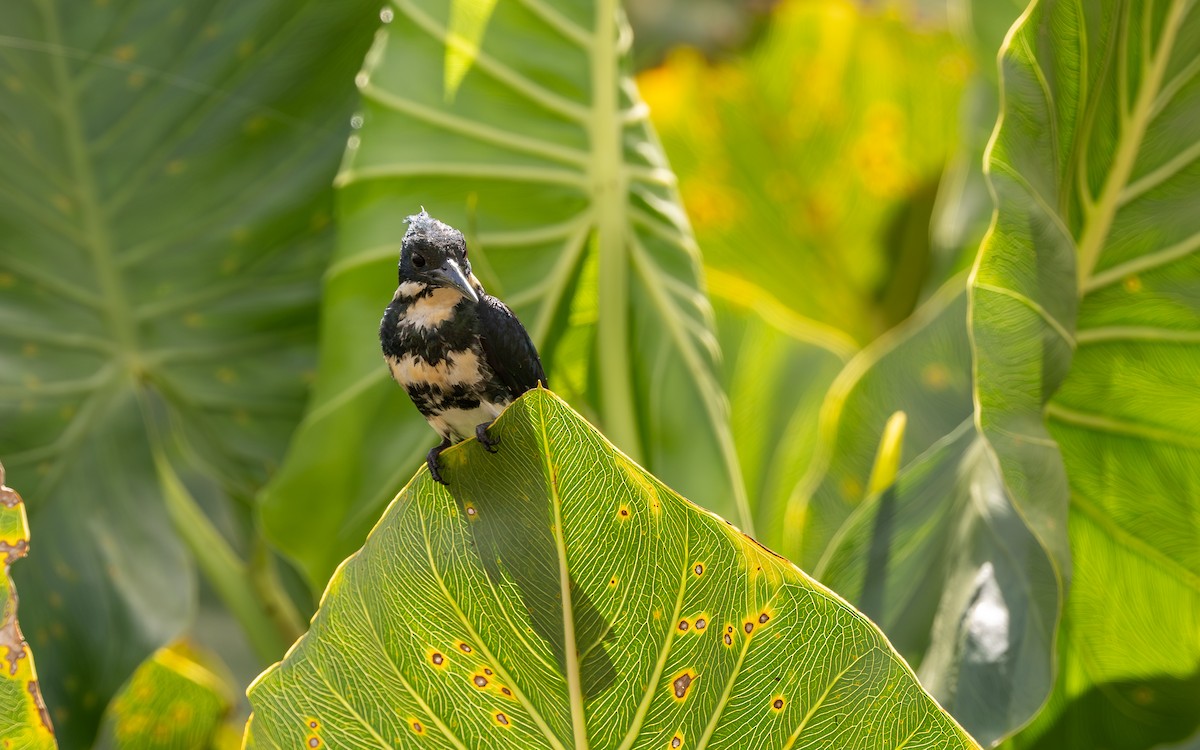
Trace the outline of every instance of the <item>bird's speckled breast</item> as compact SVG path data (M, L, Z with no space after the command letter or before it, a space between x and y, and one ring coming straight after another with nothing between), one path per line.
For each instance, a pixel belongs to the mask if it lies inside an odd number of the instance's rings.
M509 404L508 395L498 391L477 334L474 304L452 289L434 288L415 282L406 282L399 287L382 323L385 357L392 376L406 391L419 410L438 433L455 441L473 437L478 424L490 422Z

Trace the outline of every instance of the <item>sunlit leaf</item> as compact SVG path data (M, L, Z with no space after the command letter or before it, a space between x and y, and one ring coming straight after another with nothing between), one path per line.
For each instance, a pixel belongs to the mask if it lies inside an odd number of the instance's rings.
M10 567L27 554L29 547L29 529L21 497L5 484L5 469L0 464L0 562L4 566L0 578L0 696L0 741L7 747L37 750L57 747L51 721L42 699L31 650L25 640L18 622L18 598L10 574Z
M443 454L455 481L444 489L422 470L390 507L363 547L334 574L309 634L251 687L253 748L395 746L605 748L887 747L977 747L922 690L910 671L868 620L792 566L718 518L685 501L611 446L600 434L549 392L537 389L512 406L493 428L503 447L493 457L472 441Z
M680 175L681 192L708 266L755 283L800 314L844 331L865 343L909 314L925 276L931 191L954 140L958 98L971 61L946 31L915 31L899 14L867 11L851 0L787 0L779 4L764 35L746 56L711 64L689 49L674 53L662 67L644 73L638 78L673 166Z
M225 680L205 665L203 655L196 654L184 643L160 650L140 666L110 704L96 746L96 750L174 750L211 748L221 726L232 705L233 693Z
M1192 735L1200 721L1200 446L1195 428L1200 418L1200 291L1200 148L1195 135L1200 116L1200 14L1193 0L1106 2L1034 2L1010 34L1002 57L1003 105L987 166L999 209L973 276L973 323L981 423L1019 509L1067 575L1067 525L1075 565L1059 640L1059 676L1052 699L1033 725L1017 738L1017 747L1148 747Z
M109 699L141 661L185 627L196 591L192 567L166 512L150 448L155 444L182 474L200 477L209 512L234 539L247 533L249 499L280 457L301 405L314 342L318 281L330 244L331 191L329 186L348 124L353 75L379 8L365 1L297 5L285 0L224 5L201 1L0 2L0 452L26 493L33 534L43 552L16 569L28 633L38 652L45 696L65 747L87 747Z
M340 238L338 254L327 276L321 362L313 402L285 464L265 500L264 517L273 540L303 567L314 589L319 591L338 562L358 547L383 508L437 440L382 363L377 337L379 318L394 292L403 218L421 208L466 232L475 271L489 291L506 301L526 324L548 367L549 382L578 408L595 417L612 440L690 496L749 529L753 523L730 432L727 403L715 375L715 337L691 231L675 193L674 184L632 80L623 73L629 40L614 0L552 5L542 0L496 3L474 59L451 100L446 100L443 62L451 41L451 1L394 0L358 80L364 99L361 130L352 135L339 179Z

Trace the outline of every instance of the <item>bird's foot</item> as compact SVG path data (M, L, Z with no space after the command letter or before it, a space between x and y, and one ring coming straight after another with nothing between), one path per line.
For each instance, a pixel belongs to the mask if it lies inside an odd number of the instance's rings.
M451 443L450 438L443 438L441 443L430 450L427 455L426 462L431 476L435 481L448 487L448 483L443 477L439 468L439 464L438 460L441 452L450 447Z
M485 422L476 426L476 437L478 441L489 453L497 453L496 445L500 442L498 438L491 437L487 432L487 428L491 426L492 422Z

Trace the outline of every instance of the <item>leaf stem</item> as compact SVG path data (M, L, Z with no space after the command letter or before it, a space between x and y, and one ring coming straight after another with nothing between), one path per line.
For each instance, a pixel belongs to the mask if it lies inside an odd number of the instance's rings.
M200 508L163 453L161 446L156 441L152 443L153 457L166 508L176 530L196 559L203 574L243 628L257 656L268 664L279 659L291 642L268 613L269 606L264 606L259 600L245 564L240 560Z
M255 592L266 614L271 620L277 632L289 643L295 642L306 630L304 619L284 589L265 539L260 529L256 528L249 563L249 576Z

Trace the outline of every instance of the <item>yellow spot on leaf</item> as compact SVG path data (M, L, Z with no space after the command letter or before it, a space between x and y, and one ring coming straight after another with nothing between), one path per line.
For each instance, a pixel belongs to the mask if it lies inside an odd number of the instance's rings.
M257 115L247 120L243 125L243 129L246 134L253 135L259 134L266 130L269 124L269 120L265 116Z
M123 45L114 50L113 55L116 59L125 62L131 61L136 55L136 48L132 45Z
M950 382L950 372L944 363L937 362L933 362L926 365L921 372L921 380L924 386L930 390L935 391L944 391Z
M186 170L186 163L182 160L176 159L166 163L165 170L166 174L173 176L180 174Z
M1132 275L1125 278L1123 282L1123 286L1126 291L1130 293L1136 293L1142 291L1143 285L1139 277L1135 275Z
M5 272L6 273L0 273L0 288L12 288L16 282L15 276L13 274Z
M235 371L228 367L221 367L216 372L216 378L221 382L225 384L230 384L234 382L238 379Z

